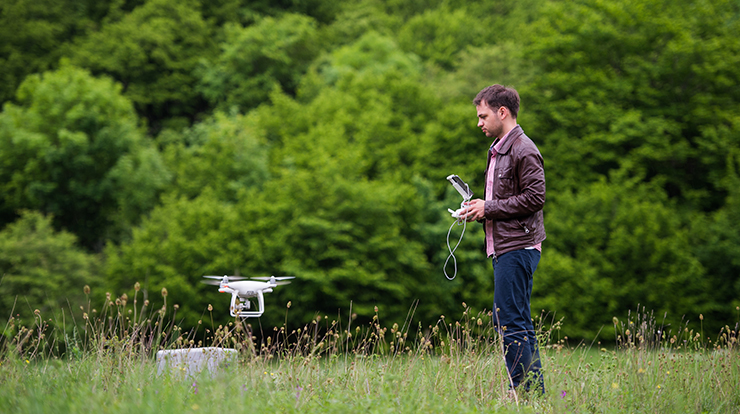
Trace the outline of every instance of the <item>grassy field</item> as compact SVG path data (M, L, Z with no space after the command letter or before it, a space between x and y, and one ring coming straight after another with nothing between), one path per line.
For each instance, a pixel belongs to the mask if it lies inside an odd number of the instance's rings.
M442 316L434 326L382 326L377 319L365 326L341 326L341 322L318 316L312 324L290 332L280 327L259 341L245 322L203 330L201 341L167 322L163 311L125 318L125 302L84 317L85 324L70 335L54 331L39 315L31 327L15 326L12 320L6 325L0 348L0 413L122 413L273 412L277 413L412 412L458 413L475 412L594 413L740 413L740 367L736 328L728 327L711 341L690 330L673 333L657 332L649 317L641 316L622 322L615 319L617 342L603 349L600 344L568 345L565 341L552 339L559 323L539 327L547 389L545 395L509 395L500 339L490 323L490 314L471 315L467 307L459 320L450 322ZM158 375L154 356L157 350L214 345L237 349L240 356L213 373L206 371L192 377L173 369Z

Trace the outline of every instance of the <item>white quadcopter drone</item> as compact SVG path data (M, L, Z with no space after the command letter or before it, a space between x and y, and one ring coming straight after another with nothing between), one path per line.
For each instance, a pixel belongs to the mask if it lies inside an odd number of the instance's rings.
M219 286L219 293L231 293L230 316L235 317L247 318L254 317L260 317L264 312L264 298L262 294L272 292L274 287L281 285L289 284L288 279L293 279L293 276L286 276L278 277L274 276L264 277L254 277L249 280L244 280L244 277L223 275L225 276L203 276L204 278L220 280L219 282L215 281L204 281L203 283ZM258 310L248 311L252 305L248 298L257 298L258 306Z

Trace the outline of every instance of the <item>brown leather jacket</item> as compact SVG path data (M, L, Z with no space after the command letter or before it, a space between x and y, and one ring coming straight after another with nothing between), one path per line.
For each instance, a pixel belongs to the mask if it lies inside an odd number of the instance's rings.
M493 199L485 201L485 218L493 221L493 236L495 252L498 257L507 252L533 246L543 241L546 237L543 219L543 206L545 202L545 180L543 158L533 141L525 135L518 124L509 134L496 158L493 182ZM487 176L491 155L490 149L485 171Z

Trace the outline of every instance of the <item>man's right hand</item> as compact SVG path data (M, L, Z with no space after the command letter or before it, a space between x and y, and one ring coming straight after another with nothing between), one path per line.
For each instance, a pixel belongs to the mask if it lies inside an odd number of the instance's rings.
M463 207L467 207L467 213L465 217L468 222L480 220L484 218L485 210L485 201L480 199L476 199L463 203Z

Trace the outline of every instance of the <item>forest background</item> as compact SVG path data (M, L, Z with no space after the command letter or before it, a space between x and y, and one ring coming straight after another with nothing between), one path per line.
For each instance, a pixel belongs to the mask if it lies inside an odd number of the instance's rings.
M613 338L612 320L636 311L654 313L657 322L673 330L701 322L707 335L738 321L740 287L740 3L732 0L525 0L521 1L417 0L1 0L0 13L0 316L31 319L35 308L57 321L81 318L80 303L140 297L157 309L163 305L162 288L168 289L167 305L178 304L177 319L185 326L196 326L212 303L215 323L228 321L228 297L201 283L202 275L296 275L295 282L268 295L262 327L283 324L290 300L289 324L306 324L318 314L369 320L378 308L381 321L401 323L414 308L414 321L433 322L442 315L459 316L462 301L478 310L491 309L493 277L479 225L470 225L456 254L458 275L452 282L445 278L446 236L452 221L446 209L459 207L460 197L444 178L457 173L480 195L488 140L478 128L472 99L482 87L498 82L518 88L523 103L518 121L544 154L547 182L546 223L547 235L532 294L533 313L563 321L562 334L575 338ZM453 227L453 246L462 229Z

